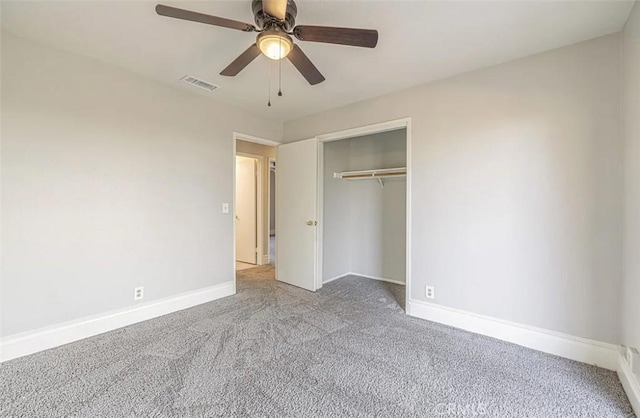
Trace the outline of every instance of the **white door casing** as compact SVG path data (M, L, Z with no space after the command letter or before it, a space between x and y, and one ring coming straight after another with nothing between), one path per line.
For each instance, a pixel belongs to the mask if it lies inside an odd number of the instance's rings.
M256 159L240 156L236 156L236 260L247 263L253 264L257 264L257 192Z
M278 251L276 262L277 280L312 291L316 291L317 257L317 206L318 142L315 138L293 143L281 145L277 147L276 196L276 223L278 230L276 236L276 247Z

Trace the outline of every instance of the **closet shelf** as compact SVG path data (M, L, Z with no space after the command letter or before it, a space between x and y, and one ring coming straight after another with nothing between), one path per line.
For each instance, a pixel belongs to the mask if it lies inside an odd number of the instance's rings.
M354 180L377 179L382 187L384 187L383 179L402 177L406 177L406 167L397 167L399 168L379 169L355 171L334 172L334 178L350 180Z

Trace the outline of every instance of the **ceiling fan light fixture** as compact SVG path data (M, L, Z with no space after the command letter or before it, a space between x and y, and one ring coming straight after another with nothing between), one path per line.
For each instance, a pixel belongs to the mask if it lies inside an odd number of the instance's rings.
M293 43L290 36L278 30L270 30L262 32L258 35L256 43L262 53L269 58L275 60L279 60L285 58L293 48Z
M298 40L303 41L371 48L376 47L378 40L378 31L371 29L366 29L309 25L296 25L297 7L294 0L252 0L252 9L256 26L243 22L160 4L156 5L156 13L161 16L232 29L244 32L258 32L256 40L232 62L220 72L220 75L232 77L237 75L261 54L273 60L281 60L286 57L291 63L312 86L325 81L324 77L298 45L293 43L292 36ZM281 65L278 72L281 77Z

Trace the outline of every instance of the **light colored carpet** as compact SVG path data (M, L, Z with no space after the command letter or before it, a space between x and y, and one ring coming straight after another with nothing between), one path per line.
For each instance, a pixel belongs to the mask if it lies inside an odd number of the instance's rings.
M269 263L270 264L275 265L275 236L273 235L269 237Z
M256 265L255 264L243 263L245 262L236 261L236 271L244 270L256 267Z
M315 294L273 280L273 266L263 266L239 272L237 295L2 364L0 368L0 416L17 417L381 417L484 416L493 417L631 417L631 408L615 373L407 316L402 312L404 287L355 277L347 277L328 284Z

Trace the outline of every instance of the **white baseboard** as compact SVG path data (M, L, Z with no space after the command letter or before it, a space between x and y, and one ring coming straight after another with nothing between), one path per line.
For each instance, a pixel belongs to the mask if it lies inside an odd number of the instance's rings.
M620 352L618 355L617 374L629 399L636 416L640 417L640 376L633 373L627 359Z
M0 362L6 361L69 343L139 322L147 320L235 294L235 285L233 281L157 300L139 304L134 306L80 319L5 337L0 340Z
M374 280L392 283L405 286L405 282L392 279L368 275L354 272L352 272L348 274L350 274L356 276L362 277Z
M323 284L326 284L335 280L351 275L374 280L387 282L401 285L405 286L405 283L400 281L379 277L362 274L358 273L351 272L343 274L342 274L323 281Z
M481 315L416 300L409 300L406 313L412 316L455 327L475 333L492 337L526 347L611 370L616 370L618 361L618 346L611 344L569 335Z
M351 274L349 273L345 273L347 274L342 274L331 278L323 281L323 285L336 280L347 276Z

